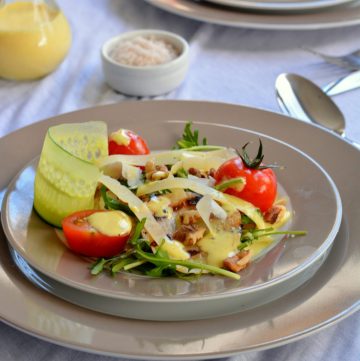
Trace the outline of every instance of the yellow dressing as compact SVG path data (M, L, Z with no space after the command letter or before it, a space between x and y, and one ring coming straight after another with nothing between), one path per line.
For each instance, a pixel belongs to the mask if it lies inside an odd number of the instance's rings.
M173 214L173 210L170 206L171 201L168 197L164 196L159 196L157 197L152 197L148 203L147 201L147 206L153 213L155 217L161 217L172 218Z
M129 145L130 141L130 137L127 134L125 129L121 129L117 131L112 133L111 132L110 139L111 140L115 141L118 145L125 145L125 146Z
M38 4L24 1L21 1L8 4L0 8L0 77L17 80L27 80L39 78L46 75L54 70L62 61L68 52L71 42L71 34L68 22L60 10L51 8L43 3Z
M209 233L204 237L197 243L202 251L207 252L207 263L214 266L221 267L223 266L223 262L227 257L232 256L238 252L238 247L240 244L240 233L221 231L213 235Z
M132 224L131 220L125 213L118 211L110 211L106 212L98 212L94 213L87 217L87 220L91 226L101 233L108 236L114 236L125 235L130 233L132 228Z
M265 237L263 237L255 241L246 248L246 249L250 251L251 257L252 258L256 257L259 253L272 244L274 240L269 236Z

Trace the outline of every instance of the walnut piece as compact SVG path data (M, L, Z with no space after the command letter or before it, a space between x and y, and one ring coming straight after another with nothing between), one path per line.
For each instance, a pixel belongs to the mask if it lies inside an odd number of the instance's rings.
M224 267L234 272L238 272L246 268L248 265L250 261L250 251L248 250L242 250L235 255L231 257L226 258L223 263Z

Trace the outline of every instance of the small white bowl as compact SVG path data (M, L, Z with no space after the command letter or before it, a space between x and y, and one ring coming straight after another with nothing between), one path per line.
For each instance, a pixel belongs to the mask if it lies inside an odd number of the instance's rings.
M159 30L140 30L125 33L110 39L103 45L101 52L102 61L104 74L106 82L115 90L125 94L137 96L152 96L164 94L174 89L180 85L185 78L189 63L189 47L185 39L173 33ZM179 55L173 60L159 65L145 66L133 66L125 65L115 61L110 54L116 43L123 40L127 40L139 36L148 36L153 35L170 43L179 51Z

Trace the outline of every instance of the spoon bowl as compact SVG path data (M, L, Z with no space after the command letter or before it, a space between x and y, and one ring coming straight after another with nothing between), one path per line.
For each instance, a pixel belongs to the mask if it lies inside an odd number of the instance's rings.
M295 74L284 73L278 76L275 83L276 91L276 95L279 105L283 112L293 117L307 122L311 122L319 125L336 133L344 138L357 147L360 148L359 144L345 137L345 119L341 111L328 95L326 95L322 89L308 79Z
M282 104L282 110L285 107L288 113L302 120L315 123L333 131L334 131L340 135L343 135L345 127L345 120L342 113L334 102L320 88L309 80L296 74L281 74L276 80L275 87L276 85L277 98Z

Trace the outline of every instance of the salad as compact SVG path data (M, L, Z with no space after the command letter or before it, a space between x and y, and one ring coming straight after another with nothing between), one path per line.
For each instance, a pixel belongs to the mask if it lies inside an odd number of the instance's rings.
M98 121L84 123L64 124L48 128L35 178L34 208L45 221L62 230L62 240L74 253L95 258L90 271L94 276L106 270L112 274L123 271L157 277L174 276L183 278L198 277L204 274L214 274L236 279L240 278L239 272L247 267L260 251L270 246L274 241L273 236L278 234L293 235L305 235L304 231L283 231L279 230L291 217L285 199L277 199L277 181L273 166L265 165L262 143L260 139L258 151L254 159L247 153L247 143L240 150L219 146L208 145L206 138L201 139L198 130L192 130L192 123L187 123L181 138L177 142L172 150L150 152L146 141L139 135L129 130L121 129L108 135L106 123Z

